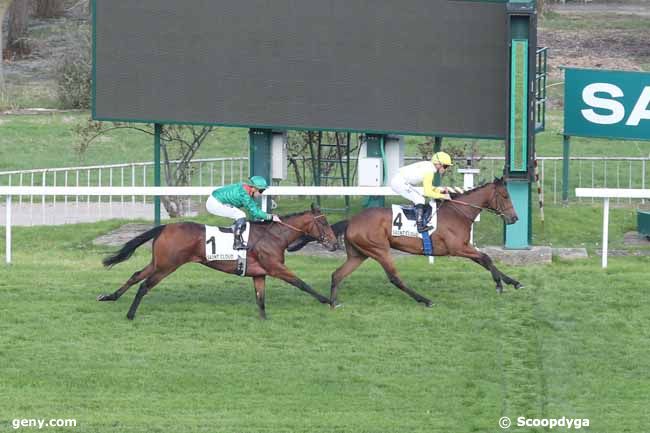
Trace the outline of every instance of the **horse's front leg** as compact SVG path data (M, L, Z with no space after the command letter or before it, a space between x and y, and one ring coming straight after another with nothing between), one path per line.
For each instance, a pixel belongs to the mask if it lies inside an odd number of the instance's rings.
M486 253L482 253L484 257L477 259L472 258L472 260L487 269L491 272L496 271L498 274L501 280L507 284L512 285L515 289L519 289L524 287L520 282L510 277L498 269L497 269L492 260Z
M492 264L494 268L500 275L503 281L507 284L512 285L515 289L519 289L524 287L520 282L508 276L501 271L499 270ZM489 261L492 262L491 258L490 257L486 255L487 256Z
M479 251L467 244L462 250L454 253L453 255L464 257L466 257L477 263L486 269L491 273L492 277L496 284L496 289L497 293L501 294L503 290L502 281L502 274L494 265L491 258L486 254Z
M324 304L330 304L330 299L313 290L309 285L299 278L282 263L278 262L276 263L271 263L264 266L270 276L280 279L308 293Z

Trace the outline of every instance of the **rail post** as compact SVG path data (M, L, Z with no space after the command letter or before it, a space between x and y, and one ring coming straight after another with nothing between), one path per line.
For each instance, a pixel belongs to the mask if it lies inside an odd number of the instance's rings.
M6 239L6 263L7 265L11 264L11 226L12 228L11 221L11 208L12 196L8 195L6 197L6 221L5 225Z
M608 236L609 214L609 206L610 202L609 197L605 197L603 207L603 228L602 251L602 267L603 269L607 267L608 243Z
M568 205L569 195L569 175L570 153L570 136L564 135L563 138L563 169L562 192L562 199L564 206Z

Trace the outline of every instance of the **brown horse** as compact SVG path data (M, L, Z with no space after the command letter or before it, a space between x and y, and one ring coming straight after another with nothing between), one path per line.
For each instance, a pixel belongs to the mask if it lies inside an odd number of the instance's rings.
M502 281L513 286L517 289L523 287L520 283L504 274L497 269L488 255L479 251L470 244L470 231L472 223L482 210L487 209L501 216L508 225L518 220L503 179L495 179L495 181L458 195L452 195L452 200L443 202L437 209L437 227L431 236L435 256L454 256L467 257L490 271L498 293L503 291ZM409 253L423 255L422 239L418 238L391 235L392 217L391 209L383 208L369 208L351 218L347 223L341 222L334 225L335 233L345 232L347 261L332 274L330 301L332 306L337 306L337 290L342 280L352 273L369 257L380 263L392 283L417 301L427 306L432 306L431 301L405 285L399 276L390 253L390 247ZM314 239L304 236L291 245L289 251L295 251Z
M133 285L143 280L128 312L127 318L132 320L142 299L153 287L183 264L191 262L199 263L226 273L236 274L237 270L237 262L232 260L226 261L207 261L205 254L205 226L201 224L187 222L158 226L136 237L125 244L119 251L103 260L104 266L110 267L128 259L139 246L153 238L152 261L144 268L134 273L128 281L111 295L99 295L97 301L116 301ZM336 237L323 214L312 205L311 211L285 216L280 223L251 223L250 228L246 275L253 279L260 318L265 320L265 279L267 275L280 279L312 295L322 303L330 304L329 299L315 291L286 267L284 263L284 252L288 245L303 235L313 238L332 251L338 248Z

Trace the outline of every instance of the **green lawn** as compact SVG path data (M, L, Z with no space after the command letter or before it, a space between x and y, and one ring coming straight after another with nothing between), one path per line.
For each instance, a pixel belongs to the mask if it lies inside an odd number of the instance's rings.
M442 432L498 432L497 420L502 416L590 418L590 432L641 432L646 428L650 365L647 323L647 258L611 258L608 270L600 270L598 257L579 262L503 269L527 287L497 296L488 273L467 260L441 258L431 267L423 257L400 258L397 265L405 281L437 303L431 310L419 306L391 285L376 262L367 262L343 284L339 296L345 307L332 311L282 281L269 280L267 288L268 322L258 320L251 281L188 264L159 285L144 300L133 323L124 318L135 292L134 288L116 303L99 303L94 300L97 294L112 291L149 260L149 251L142 249L129 261L107 272L99 263L109 249L92 246L90 240L121 224L116 221L85 225L14 229L14 265L0 269L0 426L7 431L13 418L75 418L80 432ZM321 293L328 293L330 274L343 260L289 255L287 264ZM564 223L558 229L547 227L547 234L554 239L569 233L593 246L598 236ZM599 220L597 212L585 207L582 217L585 226ZM498 237L496 223L485 218L484 236ZM535 428L513 428L509 431L543 431ZM621 232L613 227L612 239Z
M143 248L131 260L109 271L101 267L101 258L112 250L91 245L92 240L126 221L54 227L14 228L13 266L0 265L0 431L10 431L13 418L76 418L78 427L46 430L107 433L154 432L428 433L498 432L498 418L589 418L591 426L583 431L602 433L647 431L650 420L647 409L650 390L650 343L647 274L650 257L610 257L608 270L600 269L601 202L574 204L567 208L550 205L550 170L546 179L546 220L542 226L536 205L533 210L533 244L557 247L586 247L591 259L573 263L555 259L549 266L498 267L524 284L526 288L497 295L488 272L467 260L438 258L432 267L423 256L397 259L404 282L436 302L431 310L421 307L391 285L376 262L368 261L341 285L339 298L345 307L332 311L285 283L269 279L267 286L268 322L258 320L251 281L187 264L163 282L144 299L133 323L124 318L136 290L132 288L118 303L96 303L96 295L113 291L149 261L150 252ZM82 157L75 152L75 125L87 122L88 111L34 116L4 115L0 119L0 171L152 160L152 137L136 132L118 131L96 141ZM573 156L649 156L650 142L583 139L572 140ZM331 274L344 260L289 255L287 265L322 294L328 294ZM248 130L239 128L219 128L196 157L248 156ZM14 83L0 106L57 106L52 91ZM546 131L537 136L538 156L562 155L562 110L548 110ZM610 214L610 249L623 249L623 234L636 228L635 210L624 202ZM611 28L646 28L648 23L615 17L589 22L551 15L543 24L549 29L601 25ZM475 228L479 246L502 244L502 222L488 213ZM483 140L478 144L481 155L504 155L503 143ZM279 213L303 210L309 202L298 199L281 199ZM416 147L425 137L406 137L407 155L417 155ZM445 139L443 145L471 146L470 139ZM512 427L511 432L542 432L546 429ZM341 199L324 199L324 206L341 207ZM203 215L195 220L213 223L220 221ZM551 96L561 96L562 86L551 88ZM0 227L0 251L4 251L4 229ZM361 208L361 200L353 200L353 214ZM608 171L608 183L615 186L614 171ZM578 168L572 170L572 182L577 183ZM331 223L344 216L332 213Z
M102 164L153 161L153 136L132 130L117 130L95 140L84 154L77 153L78 137L75 132L76 126L85 124L90 117L90 112L69 112L71 113L36 115L31 116L13 115L3 116L0 120L0 170L11 170ZM239 156L248 156L248 131L240 128L221 128L208 137L195 158Z

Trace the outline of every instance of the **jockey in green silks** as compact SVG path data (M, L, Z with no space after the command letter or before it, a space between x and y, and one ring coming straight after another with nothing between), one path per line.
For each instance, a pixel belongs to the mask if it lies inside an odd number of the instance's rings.
M252 176L249 180L243 183L239 183L227 185L214 190L209 197L206 203L206 208L208 212L214 215L230 218L235 220L233 231L234 235L234 242L233 249L246 249L242 236L246 223L246 213L239 208L244 208L247 210L251 220L271 221L280 222L281 220L277 215L269 214L261 210L254 199L261 197L262 193L268 186L266 179L261 176Z

